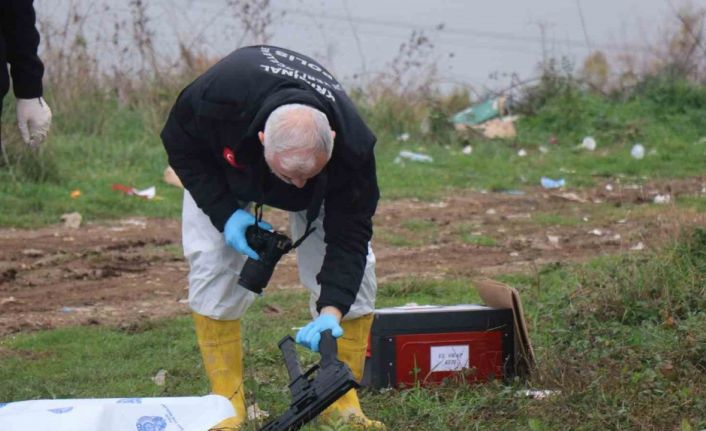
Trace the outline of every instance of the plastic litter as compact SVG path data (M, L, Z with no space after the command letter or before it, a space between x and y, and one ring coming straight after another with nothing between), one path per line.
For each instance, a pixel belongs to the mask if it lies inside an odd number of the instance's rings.
M526 193L524 191L520 190L506 190L501 193L512 196L524 196Z
M77 229L81 226L82 221L82 217L80 213L76 212L68 213L62 215L60 219L64 224L64 228Z
M549 152L549 148L545 146L542 145L538 147L540 153L545 154L547 154Z
M600 229L594 229L589 232L589 233L595 236L603 236L604 232Z
M258 404L254 404L247 407L247 412L248 420L256 420L268 418L270 415L268 411L263 410L259 408Z
M589 201L575 193L571 192L565 192L567 193L562 193L556 196L564 200L581 203L586 203Z
M533 390L521 390L516 392L516 396L520 396L540 400L548 398L552 396L558 395L562 392L558 390Z
M561 188L565 186L565 181L563 178L557 179L557 180L546 177L542 177L540 182L541 182L542 187L546 189L554 189Z
M7 304L14 303L18 302L14 296L8 296L10 297L0 298L0 306Z
M490 99L480 103L471 106L455 114L452 118L452 122L456 125L461 125L470 126L479 125L492 119L500 117L506 113L506 97L497 97L499 98Z
M81 191L78 189L77 189L70 192L70 197L73 199L75 199L81 196Z
M156 195L156 187L152 186L142 190L130 187L120 184L113 184L112 187L113 190L122 192L128 195L141 197L147 199L154 199Z
M466 155L470 155L472 153L473 149L471 145L467 145L463 148L462 153Z
M158 386L164 386L166 382L167 371L163 369L160 369L156 374L155 376L150 379Z
M222 420L235 415L235 411L227 398L217 395L210 395L201 397L128 398L98 399L70 399L32 400L0 404L0 430L7 431L33 430L40 431L93 431L98 430L111 431L115 430L160 431L203 431L209 429Z
M416 162L430 163L433 162L433 158L430 156L425 154L402 150L398 155L393 162L398 164L402 162L403 159Z
M42 250L29 248L30 249L26 249L22 250L22 254L25 256L32 258L41 257L45 254Z
M520 149L517 154L520 157L526 157L528 153L527 152L525 149Z
M653 202L656 204L667 204L671 202L671 195L667 194L663 195L659 194L654 197Z
M410 138L410 134L408 133L403 133L397 136L397 140L403 142L407 142Z
M645 155L645 147L641 144L636 144L632 147L631 152L631 156L636 159L639 160L643 159Z
M555 235L547 235L547 239L550 245L555 248L560 248L560 237Z
M638 243L630 248L630 250L636 251L640 251L645 249L645 246L643 242L638 242Z
M515 124L518 116L509 116L509 111L507 108L507 99L504 97L498 97L473 105L459 112L452 116L451 120L456 130L463 131L470 128L479 132L489 139L499 138L504 139L512 138L517 135Z
M586 136L583 140L579 147L589 151L594 151L596 148L596 142L594 138L590 136Z

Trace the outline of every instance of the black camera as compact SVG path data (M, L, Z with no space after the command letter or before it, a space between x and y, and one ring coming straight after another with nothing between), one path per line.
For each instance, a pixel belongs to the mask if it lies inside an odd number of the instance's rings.
M283 255L290 251L293 247L291 239L285 235L274 231L271 232L254 225L247 227L246 234L246 239L248 244L259 256L259 260L248 258L242 268L239 277L238 284L247 289L255 293L260 294L267 285L273 273L274 267Z

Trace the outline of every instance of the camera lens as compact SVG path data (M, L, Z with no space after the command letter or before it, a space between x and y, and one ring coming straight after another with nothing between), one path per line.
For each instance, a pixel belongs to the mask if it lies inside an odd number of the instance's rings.
M239 276L238 284L247 289L259 295L267 285L273 273L274 267L276 265L248 258L242 268Z

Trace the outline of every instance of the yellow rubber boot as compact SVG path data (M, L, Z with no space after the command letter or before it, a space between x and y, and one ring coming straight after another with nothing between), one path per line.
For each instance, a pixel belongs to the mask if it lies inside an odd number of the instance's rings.
M360 382L363 373L368 339L373 318L372 313L356 319L340 322L344 332L342 337L337 339L338 358L349 366L356 380ZM334 421L341 418L348 424L357 429L385 430L385 426L381 422L368 419L362 411L356 390L352 389L325 410L322 414L322 418L326 421Z
M240 320L215 320L198 314L192 313L199 345L205 370L211 384L212 393L224 396L230 400L236 412L236 416L224 420L210 429L227 431L238 430L246 418L246 412L243 385L243 361Z

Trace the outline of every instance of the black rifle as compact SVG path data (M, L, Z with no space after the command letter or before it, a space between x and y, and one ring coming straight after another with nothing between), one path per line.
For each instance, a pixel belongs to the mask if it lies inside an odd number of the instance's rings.
M337 343L330 330L322 332L320 344L321 359L319 364L311 367L306 373L302 373L295 349L295 341L289 336L284 337L278 344L283 355L290 379L289 387L292 395L292 399L289 409L278 418L267 423L260 431L292 431L297 430L313 419L350 390L359 387L348 365L337 359ZM310 377L318 370L316 377Z

